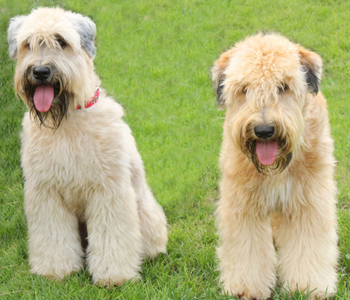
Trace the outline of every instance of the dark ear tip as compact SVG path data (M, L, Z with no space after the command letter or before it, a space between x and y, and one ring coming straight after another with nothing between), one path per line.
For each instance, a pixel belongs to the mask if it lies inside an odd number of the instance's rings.
M218 108L222 107L224 105L224 101L221 96L218 95L217 98L217 104Z
M320 81L320 75L317 71L310 69L312 68L307 68L306 71L306 81L310 92L315 94L317 95L319 91Z
M223 83L225 79L225 78L223 75L219 80L216 92L217 94L217 105L218 107L223 106L225 101L224 102L223 95L223 90L224 86Z

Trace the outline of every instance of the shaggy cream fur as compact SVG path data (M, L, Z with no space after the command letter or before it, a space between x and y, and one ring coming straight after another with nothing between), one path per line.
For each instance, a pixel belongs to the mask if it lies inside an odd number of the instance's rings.
M37 8L30 15L12 18L8 33L11 57L18 58L15 76L15 89L28 106L29 112L25 113L23 121L21 160L25 181L24 192L29 241L29 258L31 272L50 277L60 278L82 268L84 255L78 230L79 222L86 222L88 235L87 264L95 285L118 285L129 279L137 277L143 257L154 257L161 252L166 252L167 235L166 218L162 209L154 198L146 182L143 164L130 129L122 120L124 113L122 107L101 90L98 102L85 110L84 105L93 95L100 82L93 69L95 25L90 19L58 8ZM34 106L33 95L40 84L54 86L55 97L48 112L39 112ZM32 74L35 66L48 66L51 74L46 80L39 80ZM77 105L82 106L80 110L76 109Z
M326 100L318 90L322 69L322 62L320 57L283 37L273 34L258 34L239 43L225 53L215 62L212 72L218 95L219 108L228 108L224 125L224 137L220 160L222 175L220 187L221 195L217 212L220 241L218 252L222 282L226 293L248 299L267 299L275 285L277 267L285 288L295 291L295 289L312 291L311 298L322 298L335 294L337 279L336 268L338 256L336 226L336 186L333 178L335 162L333 155L333 142L330 132ZM257 149L259 143L266 146L266 157L274 151L272 145L278 145L278 150L266 165ZM262 138L257 136L258 126L270 126L274 128L273 136ZM279 250L277 256L273 242Z

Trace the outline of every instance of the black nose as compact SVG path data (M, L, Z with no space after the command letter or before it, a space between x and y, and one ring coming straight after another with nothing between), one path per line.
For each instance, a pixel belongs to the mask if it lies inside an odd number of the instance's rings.
M266 125L262 125L264 126L258 126L254 128L254 131L257 137L265 139L272 137L275 131L274 127L272 126Z
M49 77L51 72L49 67L44 67L40 66L42 67L34 67L33 70L33 74L34 78L38 79L39 80L45 80Z

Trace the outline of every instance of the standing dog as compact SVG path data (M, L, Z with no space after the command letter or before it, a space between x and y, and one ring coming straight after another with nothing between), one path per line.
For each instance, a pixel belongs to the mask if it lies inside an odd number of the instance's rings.
M336 187L333 177L335 161L333 157L333 142L330 132L326 101L319 91L322 63L320 56L301 47L280 36L273 34L258 34L239 43L221 55L212 68L213 80L216 86L219 109L227 108L220 162L222 171L221 197L217 211L221 244L217 251L220 261L221 280L227 293L249 299L267 299L275 285L276 263L285 287L291 291L308 289L312 298L329 296L336 292L337 239L336 228ZM278 260L275 252L274 241L278 250Z
M79 223L86 223L88 237L87 264L95 285L120 285L126 280L137 277L143 257L153 257L166 250L167 236L166 219L162 209L155 200L146 182L143 164L130 129L123 121L123 108L99 88L101 82L94 72L93 59L95 55L95 24L87 17L57 8L38 8L27 16L19 16L12 19L8 30L9 52L11 58L18 59L15 75L15 88L30 110L24 115L22 136L21 163L25 180L24 193L29 240L29 260L32 272L45 276L61 278L82 268L84 255L79 234Z

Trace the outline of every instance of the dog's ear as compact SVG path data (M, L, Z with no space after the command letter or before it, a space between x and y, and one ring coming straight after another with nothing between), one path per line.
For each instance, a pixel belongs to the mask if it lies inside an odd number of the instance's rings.
M73 13L70 18L70 19L76 28L80 36L80 39L81 45L88 55L89 55L93 60L96 54L95 40L96 32L96 26L94 22L89 18L83 16L79 14Z
M18 54L17 43L17 36L19 32L19 31L27 18L27 16L16 16L10 20L10 25L9 25L7 33L8 33L7 37L9 46L9 55L11 59L16 59Z
M322 74L322 60L320 56L314 52L306 50L306 49L298 45L300 57L300 62L303 67L304 70L306 75L306 81L308 86L309 92L317 94L319 90L320 83Z
M223 110L226 106L222 91L223 91L223 83L225 79L225 75L223 74L228 64L230 59L235 51L234 48L233 48L221 54L221 55L218 60L215 61L213 66L211 70L213 83L216 90L217 98L217 105L219 110Z

